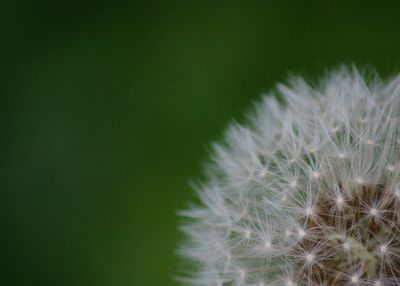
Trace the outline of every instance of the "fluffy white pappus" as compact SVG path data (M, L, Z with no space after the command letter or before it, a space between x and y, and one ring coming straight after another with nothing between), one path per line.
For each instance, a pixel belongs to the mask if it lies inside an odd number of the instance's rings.
M293 78L288 85L278 85L276 93L264 96L262 101L257 103L246 124L232 124L228 130L224 142L215 145L211 163L206 167L207 181L196 189L200 203L181 213L186 219L182 228L187 237L180 249L180 254L188 260L179 279L184 285L215 286L269 286L364 285L369 286L400 285L400 76L382 81L375 73L367 78L356 69L341 68L328 74L316 85L312 86L300 78Z

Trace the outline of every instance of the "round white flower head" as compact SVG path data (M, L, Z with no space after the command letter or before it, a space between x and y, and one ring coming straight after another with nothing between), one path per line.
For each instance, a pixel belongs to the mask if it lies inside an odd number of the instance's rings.
M293 78L288 85L278 85L276 93L266 96L258 103L245 124L232 124L226 134L224 143L215 145L211 163L206 169L206 183L197 188L200 203L183 212L188 219L182 228L188 237L181 249L181 254L191 262L188 273L180 279L185 285L226 286L363 285L400 285L400 76L383 81L375 75L366 78L355 69L342 68L328 74L314 87L299 78Z

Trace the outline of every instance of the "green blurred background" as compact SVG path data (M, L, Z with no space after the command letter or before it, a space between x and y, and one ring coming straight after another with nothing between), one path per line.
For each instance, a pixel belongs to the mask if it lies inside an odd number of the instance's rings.
M2 71L0 89L2 143L0 205L0 239L2 243L0 285L125 285L152 286L177 285L172 278L178 265L175 250L181 238L176 211L185 207L193 195L186 182L201 175L202 162L207 158L209 142L219 138L230 120L237 118L264 92L274 88L275 83L286 79L289 71L302 74L314 80L327 69L346 63L374 66L384 76L397 72L400 61L400 5L379 1L142 1L15 1L2 0L0 6L0 54Z

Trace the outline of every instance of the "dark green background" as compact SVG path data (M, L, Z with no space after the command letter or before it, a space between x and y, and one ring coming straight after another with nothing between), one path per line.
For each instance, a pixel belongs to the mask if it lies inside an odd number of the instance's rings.
M177 210L184 208L192 196L187 181L201 175L201 164L207 157L209 142L220 137L229 120L239 117L262 93L273 88L276 82L286 79L289 71L302 74L314 80L327 69L346 63L374 66L383 76L397 72L400 61L400 6L381 1L342 1L188 1L109 1L2 1L0 5L0 51L2 75L0 80L1 148L0 228L1 252L0 285L127 285L152 286L177 285L172 279L178 261L174 253L179 240Z

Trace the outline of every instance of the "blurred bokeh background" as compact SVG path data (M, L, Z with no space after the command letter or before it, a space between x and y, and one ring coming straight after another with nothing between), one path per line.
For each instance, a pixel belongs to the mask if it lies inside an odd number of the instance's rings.
M0 81L1 141L0 236L1 244L0 285L114 285L162 286L177 285L172 279L178 265L175 251L180 239L176 211L184 208L193 196L187 182L200 176L202 164L207 157L210 142L221 138L224 129L231 120L239 118L261 94L274 88L276 82L285 80L289 72L299 73L315 81L327 69L346 63L375 67L384 76L397 72L400 61L400 6L390 2L360 1L236 1L39 1L2 0L0 6L0 51L2 75Z

